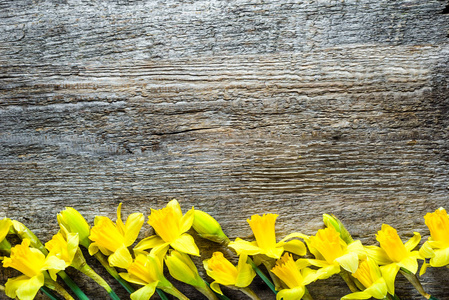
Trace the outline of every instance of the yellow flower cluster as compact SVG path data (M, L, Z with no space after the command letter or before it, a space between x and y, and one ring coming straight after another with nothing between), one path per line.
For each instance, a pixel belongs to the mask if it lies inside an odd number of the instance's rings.
M171 294L178 299L188 300L164 275L164 265L166 265L171 277L194 287L210 300L229 299L223 292L221 286L239 290L254 300L261 299L249 287L257 273L266 282L276 295L277 300L313 299L306 286L311 283L338 274L345 280L351 292L340 299L399 299L395 292L395 278L400 271L426 299L436 299L425 292L418 280L418 260L423 260L420 275L424 274L428 267L449 266L449 218L445 209L440 208L424 217L430 232L430 238L417 250L421 237L416 231L408 241L404 243L394 228L384 223L375 236L380 245L364 246L359 240L354 240L340 221L333 215L323 215L324 227L311 236L297 231L278 241L275 230L276 214L253 215L247 221L254 235L254 240L250 241L239 238L232 241L225 235L219 223L207 213L193 208L183 214L178 200L172 200L161 210L152 209L147 222L154 230L155 234L136 242L145 221L143 213L132 213L123 223L120 204L117 209L117 217L115 222L108 217L96 216L92 228L79 212L72 208L66 208L56 216L61 229L44 246L33 233L20 222L6 218L0 221L0 250L5 256L1 258L4 267L17 269L23 275L8 279L3 289L7 297L29 300L33 299L40 289L52 299L57 299L53 292L58 293L66 299L74 299L57 281L59 275L80 300L89 299L64 272L67 267L72 267L86 274L106 290L113 299L119 299L106 282L86 264L80 245L99 260L109 273L123 285L133 300L148 300L157 292L162 299L167 299L165 293ZM218 251L202 261L203 268L213 282L209 283L201 277L194 260L200 261L201 253L191 233L191 228L201 237L220 244L224 251ZM23 241L13 247L8 240L8 235L16 235ZM234 254L230 250L234 250L239 259L237 265L232 264ZM266 271L259 269L263 265Z

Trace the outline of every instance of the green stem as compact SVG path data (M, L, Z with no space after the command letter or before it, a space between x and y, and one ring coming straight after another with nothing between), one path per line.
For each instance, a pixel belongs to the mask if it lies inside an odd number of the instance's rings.
M80 300L90 300L78 286L65 272L66 271L62 271L58 272L58 274L69 287L76 295Z
M275 286L270 280L255 264L252 259L248 257L247 261L252 267L255 271L258 276L262 279L273 292L275 294L277 294L277 292L275 288Z
M119 274L115 268L110 266L108 260L107 262L107 258L100 252L97 252L94 256L102 265L111 276L122 285L122 287L126 289L126 291L130 294L131 294L136 291L135 290L129 283L122 278L121 278Z
M42 286L40 289L42 292L52 300L59 300L59 298L55 295L51 289L45 286Z
M120 300L120 299L115 293L105 280L99 275L86 263L82 265L82 267L78 269L80 271L92 279L99 285L105 289L113 300Z
M169 300L168 298L162 290L158 288L156 288L156 291L162 300Z

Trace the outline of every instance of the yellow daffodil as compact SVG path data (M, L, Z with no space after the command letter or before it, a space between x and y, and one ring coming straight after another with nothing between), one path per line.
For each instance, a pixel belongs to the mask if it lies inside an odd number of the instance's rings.
M402 268L407 270L414 274L418 271L418 264L417 259L420 258L418 251L411 251L417 246L420 241L421 237L419 233L415 232L413 237L403 244L396 230L392 227L386 224L383 224L380 231L377 232L376 239L380 242L380 247L372 246L366 247L368 255L375 260L377 264L381 265L380 269L383 277L387 283L388 291L390 294L394 295L394 284L397 273Z
M218 243L228 244L230 242L228 237L224 233L220 225L213 217L208 214L204 212L199 210L195 210L194 212L193 229L197 232L199 236L212 241Z
M147 255L139 254L133 262L131 263L127 269L127 273L120 273L121 277L130 282L144 286L131 294L131 300L149 300L154 293L156 288L159 288L168 293L173 295L179 299L187 300L189 299L176 289L163 275L163 259L160 257L152 255Z
M108 217L96 216L94 223L89 237L92 242L88 247L90 255L94 255L99 250L105 255L109 256L108 260L110 265L120 267L126 269L132 261L132 258L127 247L131 246L135 241L144 222L144 218L142 213L134 213L128 216L125 225L121 219L121 202L117 210L117 220L115 225Z
M173 250L165 257L165 261L168 268L171 276L175 279L193 286L199 291L205 295L209 300L217 300L217 298L213 292L209 288L205 282L201 277L198 272L197 268L191 259L187 254Z
M276 263L275 267L271 269L271 272L275 274L287 287L278 292L276 296L276 300L297 300L302 299L306 291L306 285L316 280L317 276L316 271L306 267L301 269L297 266L291 255L286 252Z
M425 223L429 229L430 233L430 238L422 246L419 251L422 257L430 259L429 263L424 263L419 275L421 275L425 273L427 265L434 267L440 267L449 265L449 218L445 208L438 208L435 212L426 214L424 218L425 219Z
M376 262L370 258L366 258L368 259L361 261L357 270L353 275L354 278L356 278L360 289L363 289L363 291L352 293L345 296L341 298L342 300L353 299L358 299L356 300L373 298L380 299L384 299L387 295L387 287L386 283L378 266Z
M214 279L210 286L214 291L220 294L223 294L220 287L220 284L225 286L241 288L246 288L252 281L255 276L255 273L252 267L247 262L247 255L244 254L240 256L237 268L230 261L225 258L221 252L214 252L211 258L203 261L204 268L209 276Z
M192 236L186 233L192 226L194 218L194 210L193 208L183 215L178 200L174 199L169 202L165 208L158 210L151 209L151 213L148 222L153 228L157 234L144 239L134 248L135 253L146 253L145 250L152 249L151 253L155 255L164 255L170 246L178 251L189 254L199 256L199 250Z
M65 268L71 265L77 252L78 248L78 243L79 241L78 234L74 234L70 233L67 240L60 231L57 234L53 236L51 240L46 243L45 246L49 251L49 255L53 255L65 262ZM58 271L50 271L48 272L52 275Z
M320 268L317 273L319 279L325 279L335 274L339 273L342 268L353 274L358 268L359 259L363 259L367 257L363 246L360 241L355 241L348 245L348 244L340 238L340 233L336 231L334 227L329 227L324 229L320 229L315 236L305 237L305 239L310 251L315 257L315 259L300 259L299 261L307 263L316 266Z
M255 237L256 241L250 242L238 238L233 242L229 242L229 247L233 248L239 255L242 254L253 255L262 254L275 259L279 259L284 251L288 251L298 255L306 255L306 249L304 243L298 240L291 240L287 242L286 241L295 237L302 237L302 235L295 233L290 234L279 242L276 242L275 226L275 222L278 215L274 214L264 214L263 216L257 215L253 215L250 219L246 220L249 224Z
M53 271L50 273L52 281L57 279L54 270L63 270L65 267L65 262L53 255L48 255L47 257L38 250L30 247L30 239L24 239L21 244L17 245L11 249L11 256L3 260L3 267L11 267L23 273L23 275L8 280L5 285L5 291L6 295L12 298L16 297L22 300L29 300L33 299L40 288L44 285L46 280L50 280L50 277L47 275L46 270Z
M66 209L62 211L57 215L57 219L60 226L66 228L68 232L77 233L79 237L79 243L86 248L88 248L90 244L89 236L90 234L90 226L81 214L76 210L70 207L66 207Z

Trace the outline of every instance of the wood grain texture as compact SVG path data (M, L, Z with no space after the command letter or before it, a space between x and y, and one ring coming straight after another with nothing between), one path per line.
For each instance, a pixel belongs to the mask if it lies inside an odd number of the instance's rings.
M447 1L428 0L374 1L253 1L247 0L215 1L55 1L0 0L0 194L2 206L0 214L23 222L46 242L58 230L55 214L67 206L75 206L91 223L96 214L114 217L117 204L123 202L123 215L138 211L148 214L151 208L162 208L169 199L177 198L185 211L192 206L210 213L217 218L231 238L251 235L246 219L256 213L278 213L277 231L280 238L293 230L311 234L322 227L321 214L333 213L341 218L356 238L371 244L382 223L393 225L405 239L417 230L427 239L428 233L422 215L441 206L449 207L448 194L449 153L448 130L449 58ZM315 299L337 299L349 292L341 280L334 277L328 281L314 283L309 289ZM426 289L441 300L449 295L447 270L429 270L423 279ZM106 299L106 295L83 276L73 275L93 299ZM404 299L422 299L403 279L398 276L398 294ZM264 300L275 297L257 280L253 286ZM196 292L182 284L176 285L193 299L201 299ZM204 258L218 247L201 242ZM0 279L3 284L11 271L1 269ZM234 299L245 299L241 294L232 294ZM152 232L147 226L141 237Z

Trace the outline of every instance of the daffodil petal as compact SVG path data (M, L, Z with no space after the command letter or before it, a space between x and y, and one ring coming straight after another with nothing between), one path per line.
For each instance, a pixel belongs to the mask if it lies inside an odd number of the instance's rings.
M5 285L5 294L9 297L15 299L16 297L16 293L17 289L24 284L30 279L29 277L25 275L22 275L17 277L8 279Z
M121 218L121 209L122 203L120 203L117 208L117 215L116 226L119 232L123 235L125 234L125 226Z
M262 252L262 249L259 248L255 242L250 242L237 238L234 242L230 242L228 246L234 249L237 253L238 254L244 253L250 255L254 255L258 254Z
M388 290L387 285L384 279L385 278L381 278L375 282L369 287L363 292L365 292L369 294L373 297L377 299L383 299L387 296L387 292Z
M180 232L183 233L189 230L192 226L194 219L194 208L193 208L190 210L185 214L184 214L180 220Z
M127 247L123 246L118 249L113 254L109 256L108 261L111 266L119 267L125 269L127 269L133 261L133 260L129 251Z
M158 281L147 284L141 288L131 294L130 297L133 300L149 300L154 293L158 283Z
M318 279L319 279L317 272L317 270L314 270L310 268L303 268L301 272L301 273L303 277L303 284L306 285L310 284L310 283L315 281Z
M282 246L284 250L300 256L304 256L306 254L307 250L304 243L298 240L291 240L289 241L284 243Z
M440 267L445 266L449 264L449 246L448 248L440 249L435 250L435 256L430 259L430 265L433 267Z
M330 277L335 274L339 273L340 272L340 268L339 265L328 265L326 266L321 268L316 271L316 275L317 279L326 279Z
M394 295L394 284L396 276L400 268L397 264L394 263L383 266L380 266L380 271L381 269L382 276L385 280L386 286L387 284L387 289L390 294Z
M125 232L124 236L125 240L125 245L128 247L132 245L138 237L140 230L143 225L144 221L144 217L142 213L134 213L130 215L129 215L126 222L125 227Z
M427 268L430 264L425 262L425 260L421 267L419 275L421 276L425 274Z
M387 254L382 248L375 246L367 246L365 247L367 255L367 256L371 258L379 265L384 265L392 263L392 261Z
M404 259L399 263L397 264L401 267L413 273L415 275L418 269L418 263L416 257L414 257L411 255Z
M328 267L330 264L324 260L314 259L299 259L300 261L303 260L307 261L309 264L314 266L322 268L323 267Z
M141 240L133 249L133 250L136 255L139 254L145 254L148 252L144 251L161 245L166 244L164 240L158 236L157 235L153 235L153 236L148 237Z
M42 270L55 270L55 272L51 272L50 274L53 280L56 280L56 273L61 270L63 270L67 267L67 263L64 260L60 259L53 255L51 255L47 257L42 268Z
M252 281L254 278L256 274L251 265L247 263L247 255L244 254L240 256L237 268L238 272L238 274L236 280L235 286L240 287L245 287L249 285Z
M353 273L357 270L359 261L358 254L354 252L349 252L351 253L348 253L335 259L339 264L340 266L351 273Z
M162 244L153 248L150 253L150 255L155 256L161 257L165 257L167 251L168 251L170 245L169 243L166 243Z
M278 292L276 296L276 300L300 300L303 296L305 292L305 287L303 286L299 286L301 287L297 287L290 289L284 289Z
M192 255L199 256L199 250L194 241L193 237L190 235L186 233L184 233L174 241L169 244L175 249L181 252Z
M148 283L144 281L135 276L130 276L130 274L128 273L119 273L120 277L121 277L125 280L131 283L137 284L140 285L145 285Z
M421 235L417 232L414 232L414 236L407 241L404 245L407 250L409 252L415 249L415 248L419 243L421 239Z
M1 220L0 221L0 242L4 240L4 239L9 232L10 228L12 225L11 219L5 218Z
M210 284L210 288L215 292L221 295L223 295L223 291L222 293L219 283L216 281L215 281Z
M429 242L428 241L424 243L419 250L419 254L424 258L431 258L435 256L435 252L433 248L431 246Z
M41 272L40 274L31 278L24 275L8 280L5 285L5 291L6 295L12 298L16 298L17 297L22 300L30 300L34 299L38 291L44 284L44 276Z
M306 240L310 237L306 235L298 232L294 232L294 233L289 234L280 241L280 243L282 243L290 239L295 238L300 238Z
M357 292L346 295L340 299L342 300L353 299L358 300L367 299L371 298L371 295L368 293L364 291L360 292Z
M354 252L358 254L359 258L359 259L363 260L366 259L367 253L366 254L366 249L363 245L360 240L357 240L348 245L347 250L349 252Z
M88 251L91 256L95 255L99 250L99 249L98 245L94 242L91 242L89 246Z

